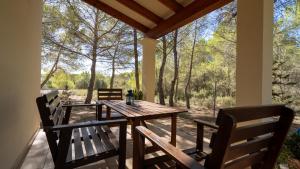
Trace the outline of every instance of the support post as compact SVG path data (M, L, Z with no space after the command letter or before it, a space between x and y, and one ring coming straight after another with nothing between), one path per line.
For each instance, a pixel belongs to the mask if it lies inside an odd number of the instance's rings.
M236 73L236 102L238 106L260 105L265 104L271 104L272 100L272 80L273 38L273 0L253 0L249 1L245 0L238 0L237 5L238 14L237 19L237 50Z
M143 51L142 70L142 89L144 96L144 100L152 102L154 102L155 92L155 52L156 48L157 40L149 38L145 38L139 42L143 45Z

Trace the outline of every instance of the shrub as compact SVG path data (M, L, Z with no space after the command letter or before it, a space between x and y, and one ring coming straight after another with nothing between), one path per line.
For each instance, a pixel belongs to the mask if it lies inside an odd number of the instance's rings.
M281 150L280 154L277 160L277 167L275 168L279 168L279 164L287 164L289 159L292 159L290 158L294 155L292 153L286 145L283 145L282 149Z
M286 141L286 143L285 143L288 148L292 153L295 158L299 160L300 158L300 134L296 133L292 134Z

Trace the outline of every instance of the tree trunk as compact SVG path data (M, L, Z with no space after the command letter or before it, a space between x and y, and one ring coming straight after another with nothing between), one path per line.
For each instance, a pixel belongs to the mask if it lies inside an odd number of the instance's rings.
M194 31L194 38L193 43L191 56L190 60L189 71L188 70L187 80L185 88L185 92L186 106L189 110L190 108L190 94L191 96L190 88L190 84L192 73L193 62L194 52L196 42L197 34L197 22L196 20Z
M177 52L177 43L178 29L176 29L174 35L173 49L174 61L174 74L173 79L171 83L170 93L169 98L169 104L170 106L174 106L174 95L175 85L178 78L178 69Z
M176 82L175 91L174 100L176 104L178 101L178 92L179 78L179 74L178 74ZM178 69L179 71L180 60L180 56L178 56L178 62L177 67L178 65Z
M217 92L217 82L215 79L214 86L214 90L213 103L213 112L215 118L216 116L216 106Z
M113 56L112 61L112 72L110 82L110 89L112 89L114 84L115 72L115 56Z
M115 48L115 50L113 54L112 56L111 54L112 60L112 72L110 82L110 89L112 89L114 85L114 80L115 76L116 64L115 66L116 62L116 58L119 48L119 40Z
M159 100L160 104L165 105L165 100L163 84L164 71L166 62L167 55L166 38L165 36L162 37L163 43L163 56L161 66L159 72L159 77L157 87L158 88Z
M60 48L58 53L57 56L57 57L51 69L41 84L41 88L43 88L43 87L49 80L56 71L57 71L58 67L58 63L60 58L61 52L62 49Z
M91 75L87 91L87 96L85 101L85 105L86 104L92 103L91 102L93 95L94 83L95 85L96 69L97 54L98 42L98 28L99 24L98 22L99 14L99 10L96 11L95 19L94 36L93 46L92 51L92 63L90 71Z
M138 30L134 29L134 53L135 69L135 74L136 90L139 91L140 89L139 78L139 74L138 59L138 55L137 44L138 46L137 37L137 31Z
M62 52L62 45L61 47L60 45L59 50L57 54L57 56L53 65L51 69L47 75L46 77L41 84L41 88L43 88L43 87L49 80L56 71L57 71L58 67L59 60ZM65 43L66 38L63 42L63 46Z

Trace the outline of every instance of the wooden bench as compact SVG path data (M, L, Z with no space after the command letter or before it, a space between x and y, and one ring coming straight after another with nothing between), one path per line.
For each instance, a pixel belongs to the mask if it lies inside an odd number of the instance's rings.
M183 151L175 147L146 128L141 126L137 126L138 144L133 146L138 146L138 156L135 160L139 162L136 168L172 168L172 167L188 169L242 169L250 167L254 169L273 169L285 138L292 123L294 116L294 111L284 106L278 105L273 106L242 107L223 109L220 110L216 121L216 125L202 121L196 120L198 132L196 149L195 154ZM205 125L218 130L213 136L212 143L211 142L212 151L210 154L204 155L202 146L203 128ZM166 154L166 155L145 159L145 138L151 141L156 146ZM197 160L204 160L204 166L200 164Z
M119 169L125 169L126 147L126 139L127 121L123 119L118 120L98 121L91 121L69 124L69 120L72 108L74 107L91 106L95 106L95 104L67 105L62 105L57 91L55 91L37 98L36 101L41 119L43 128L46 134L47 139L54 163L56 168L72 168L77 167L98 161L110 157L119 156ZM119 126L119 140L108 130L107 125L115 125Z
M123 100L123 96L122 89L107 89L99 88L97 91L97 98L99 101L104 100ZM113 119L121 119L125 118L123 115L115 111L113 111L109 108L106 107L106 111L103 111L102 104L98 106L97 111L97 118L98 120ZM101 112L103 113L100 113Z

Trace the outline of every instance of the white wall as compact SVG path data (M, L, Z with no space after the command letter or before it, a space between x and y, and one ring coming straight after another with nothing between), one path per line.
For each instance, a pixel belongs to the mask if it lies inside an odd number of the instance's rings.
M40 56L41 28L42 6L41 0L1 0L0 3L0 166L1 169L12 168L16 166L16 162L20 159L31 138L38 127L39 119L35 102L35 98L39 95L40 75Z

